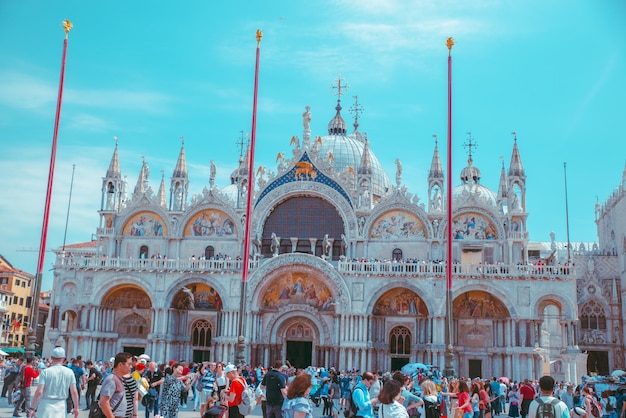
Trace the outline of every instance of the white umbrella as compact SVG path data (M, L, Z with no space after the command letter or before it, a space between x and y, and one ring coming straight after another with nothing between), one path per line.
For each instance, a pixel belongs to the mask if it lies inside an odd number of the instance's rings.
M3 356L7 356L8 354L2 350L0 348L0 355Z

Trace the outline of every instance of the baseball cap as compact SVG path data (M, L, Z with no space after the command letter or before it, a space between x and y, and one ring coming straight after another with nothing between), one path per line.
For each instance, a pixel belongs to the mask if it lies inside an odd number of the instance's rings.
M232 364L229 364L225 367L224 372L226 373L230 372L235 371L237 370L236 366Z
M66 355L65 351L63 347L56 347L52 350L51 355L51 357L60 359L66 357Z

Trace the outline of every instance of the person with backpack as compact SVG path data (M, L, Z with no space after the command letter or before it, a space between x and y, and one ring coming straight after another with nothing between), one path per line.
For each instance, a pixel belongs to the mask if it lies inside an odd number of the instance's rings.
M545 375L539 379L539 384L540 396L531 402L529 406L528 417L531 418L570 418L570 412L567 406L564 402L553 396L555 381L553 377L548 375Z
M228 414L229 418L243 418L243 416L239 410L239 405L242 401L242 395L247 386L245 380L241 377L240 377L236 366L232 364L228 364L224 370L225 373L230 382L230 386L221 393L228 406Z
M425 418L441 418L441 406L435 383L429 379L424 379L420 385L422 392L422 397L424 404L424 408Z
M283 418L282 407L287 392L286 387L286 380L284 375L280 371L283 364L281 360L277 360L275 363L273 368L265 374L259 386L261 390L265 390L266 405L265 410L266 414L266 418Z
M93 365L92 360L87 360L85 363L88 372L87 385L87 389L85 394L86 406L86 410L89 410L91 403L96 402L96 393L97 387L102 381L102 375Z
M376 378L372 372L365 372L361 377L361 381L355 385L351 395L352 401L356 408L355 416L365 418L374 418L373 408L379 401L375 398L370 400L369 389Z

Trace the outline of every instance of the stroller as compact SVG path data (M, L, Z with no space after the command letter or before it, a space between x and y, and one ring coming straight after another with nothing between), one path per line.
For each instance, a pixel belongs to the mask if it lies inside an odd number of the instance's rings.
M321 386L319 385L313 385L313 386L310 392L309 397L310 401L316 406L314 407L319 407L319 406L321 402L321 395L320 397Z

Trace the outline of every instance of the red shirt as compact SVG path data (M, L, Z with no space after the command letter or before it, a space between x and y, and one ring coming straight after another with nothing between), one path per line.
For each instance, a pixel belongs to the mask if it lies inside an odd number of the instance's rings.
M24 387L30 387L32 382L32 379L35 378L39 377L39 371L34 370L31 365L27 365L24 369Z
M461 407L467 403L467 405L462 409L462 413L469 413L473 412L471 402L469 402L470 398L468 392L459 392L457 393L458 399L458 403L459 407Z
M535 390L529 385L523 384L520 388L520 392L523 398L523 400L533 400L535 396Z
M235 379L230 383L230 393L234 393L235 395L233 402L229 402L228 405L229 407L238 406L241 402L242 398L242 394L245 387L244 383L243 378L239 377Z

